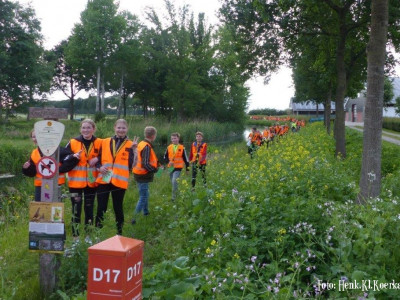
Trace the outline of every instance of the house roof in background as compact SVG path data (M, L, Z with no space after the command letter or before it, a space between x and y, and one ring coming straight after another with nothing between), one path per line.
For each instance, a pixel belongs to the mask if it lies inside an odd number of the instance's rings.
M308 101L307 102L297 103L291 102L290 104L290 108L294 111L315 111L317 110L317 106L314 102ZM320 111L324 111L325 109L325 108L323 104L319 104L318 106L318 110ZM331 102L331 110L335 110L335 103L333 102Z
M290 104L290 108L294 111L316 111L316 104L312 101L308 101L300 103L294 103L291 99ZM393 90L394 96L390 102L391 103L395 104L395 99L400 96L400 77L391 77L390 79L392 80ZM364 105L366 99L364 95L361 95L363 96L353 99L349 99L346 101L345 99L345 107L347 107L351 104L357 103L360 107ZM318 110L320 111L324 111L324 107L323 103L318 105ZM331 102L331 110L336 110L335 107L335 102ZM364 93L366 92L365 90Z

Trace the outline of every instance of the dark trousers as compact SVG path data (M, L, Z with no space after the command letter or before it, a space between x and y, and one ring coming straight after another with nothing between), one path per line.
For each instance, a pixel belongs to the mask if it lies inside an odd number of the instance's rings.
M115 186L112 184L100 184L97 189L97 198L98 202L96 220L96 227L102 228L102 224L104 219L104 214L107 210L109 195L111 193L113 204L113 209L115 214L115 218L117 226L117 234L122 235L122 229L124 221L123 203L124 195L126 190Z
M250 154L250 157L253 158L254 153L257 151L258 147L257 145L252 143L249 147L248 145L248 154Z
M206 185L206 177L205 172L206 166L205 164L203 165L192 164L192 187L195 187L196 183L196 179L198 170L199 169L202 175L204 185Z
M72 230L73 236L79 236L78 226L81 222L82 202L84 203L85 227L86 230L88 226L93 223L93 219L94 201L96 193L96 188L87 187L85 188L68 188L71 194L72 214Z

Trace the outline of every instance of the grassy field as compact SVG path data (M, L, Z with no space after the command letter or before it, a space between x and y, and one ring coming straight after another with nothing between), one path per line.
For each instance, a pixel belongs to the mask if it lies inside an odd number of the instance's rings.
M334 142L332 137L327 135L320 124L313 124L274 143L273 147L259 149L254 159L250 159L244 142L234 144L210 145L206 187L199 183L193 192L190 185L190 175L182 174L180 181L180 197L172 203L169 177L166 171L150 185L150 216L139 218L134 226L129 223L138 198L137 188L132 181L124 200L125 223L123 235L145 241L143 295L145 299L274 299L309 298L345 298L372 297L378 299L396 298L399 294L395 289L375 291L369 290L367 296L360 290L316 289L318 281L336 283L344 277L349 281L370 279L382 282L399 281L400 256L397 251L400 234L397 229L400 212L398 205L400 190L398 186L400 153L397 146L384 144L382 165L383 181L382 196L361 207L354 204L358 189L361 156L362 134L351 130L347 131L347 159L343 161L334 158ZM2 185L0 236L0 299L41 299L38 283L38 254L27 252L27 206L33 192L31 179L18 176L3 182L7 188ZM58 291L51 299L85 299L88 244L82 240L68 256L60 256L59 282ZM106 239L116 234L111 204L102 230L93 229L90 235L93 241ZM71 248L70 221L70 200L66 198L67 245ZM16 129L14 134L29 154L29 141L24 143L27 131L23 134ZM18 172L23 156L14 167ZM10 150L19 156L22 152Z
M27 252L27 236L28 230L27 209L29 201L33 200L33 186L31 178L24 177L21 173L21 166L28 158L34 146L29 138L30 132L34 125L35 120L28 121L24 118L18 118L10 123L1 125L0 136L0 174L8 173L13 174L13 178L0 179L0 233L0 299L42 299L38 287L38 254ZM241 128L232 124L217 124L210 122L200 121L182 124L172 124L156 119L143 120L139 118L133 118L128 120L130 126L128 135L132 137L136 135L142 137L144 127L150 125L158 127L158 138L155 143L159 157L164 153L171 132L180 132L186 144L194 140L194 133L199 130L205 132L205 137L217 145L222 142L221 137L225 139L242 139ZM127 223L125 231L127 236L131 237L135 235L152 235L157 228L150 228L134 233L134 229L129 223L138 197L135 184L133 179L125 198L125 208ZM168 200L170 196L169 176L165 173L158 181L156 187L157 198ZM79 135L79 121L62 120L66 128L61 145L66 145L69 139ZM98 123L96 135L100 137L105 137L113 135L113 124L115 120L110 119ZM105 220L111 224L105 228L97 238L109 237L115 234L112 217L112 206ZM68 224L71 217L71 207L67 189L64 185L62 192L66 206L66 219L69 235L71 231ZM145 254L147 260L156 262L160 260L159 250L149 247ZM87 281L79 279L80 284L75 284L77 292ZM143 222L152 222L150 217ZM66 243L72 243L69 236ZM211 150L216 146L211 145ZM19 264L11 264L15 261ZM160 208L156 206L155 211ZM165 241L166 246L169 241Z

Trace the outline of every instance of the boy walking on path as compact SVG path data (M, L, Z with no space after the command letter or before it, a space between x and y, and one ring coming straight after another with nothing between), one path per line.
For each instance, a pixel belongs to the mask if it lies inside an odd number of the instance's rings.
M184 166L186 167L186 172L188 172L189 163L184 146L181 144L179 144L180 134L178 133L171 133L171 142L173 143L168 146L164 155L164 161L168 163L167 166L170 172L170 177L172 185L172 201L175 200L178 189L178 185L177 180L179 177Z
M137 149L137 163L133 168L134 178L137 183L139 191L139 199L135 211L136 214L138 214L142 211L145 216L149 215L148 205L149 193L149 183L153 181L154 175L158 170L159 166L159 162L154 151L152 143L155 141L157 134L157 129L151 126L149 126L144 129L144 133L145 139L138 144ZM132 219L131 223L135 224L137 220Z
M260 145L261 145L262 137L261 133L258 131L256 127L253 127L248 137L248 154L250 154L250 157L253 158L253 155Z
M206 180L205 171L206 167L207 149L207 144L203 142L203 133L201 132L196 132L196 141L192 144L189 159L192 164L192 188L194 189L196 182L197 170L199 169L201 171L204 185L206 184Z

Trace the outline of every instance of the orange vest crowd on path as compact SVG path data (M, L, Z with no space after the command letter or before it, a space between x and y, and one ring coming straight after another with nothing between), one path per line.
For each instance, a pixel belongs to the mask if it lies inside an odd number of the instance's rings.
M153 181L154 175L162 168L153 149L153 143L156 138L157 130L151 126L147 126L144 131L145 139L139 143L137 136L132 140L127 137L128 123L122 119L117 120L114 125L115 136L101 139L94 136L96 129L95 123L91 119L86 119L81 122L80 135L70 140L66 147L60 147L59 185L66 183L66 173L68 177L68 186L71 198L72 212L72 228L73 236L77 239L79 235L78 226L81 222L81 213L84 212L85 233L89 233L88 226L93 225L102 228L104 215L107 210L109 194L111 195L117 228L117 234L121 234L124 222L123 201L125 192L128 188L130 174L133 173L139 192L139 199L133 216L143 212L144 217L148 215L149 183ZM197 173L201 174L204 187L206 183L207 145L203 140L203 132L196 132L196 140L191 144L189 158L187 158L184 146L179 143L180 133L171 133L171 140L172 144L168 146L164 157L170 174L173 202L178 192L178 184L177 180L182 170L188 171L189 163L192 167L192 189L195 189ZM277 121L274 125L268 126L261 132L254 126L248 137L248 152L252 158L256 150L263 145L269 146L273 141L281 138L290 131L295 132L306 125L304 121L288 117L259 117L253 116L252 119L262 118ZM35 201L41 201L41 190L42 178L36 170L36 166L43 155L37 147L32 152L29 160L25 162L22 168L23 174L34 178L35 194ZM35 132L31 131L32 142L37 145ZM97 213L94 215L94 203L97 195ZM285 125L280 125L278 121L285 121ZM131 224L136 223L135 216Z
M251 119L255 120L259 120L263 118L269 120L290 121L290 127L288 124L280 125L278 122L270 126L266 126L262 133L254 126L248 137L248 143L247 141L248 148L248 152L252 159L254 153L260 146L265 145L269 147L270 143L286 134L291 130L292 132L296 132L300 130L300 128L305 126L305 120L298 120L288 117L283 118L275 117L269 117L251 116Z

